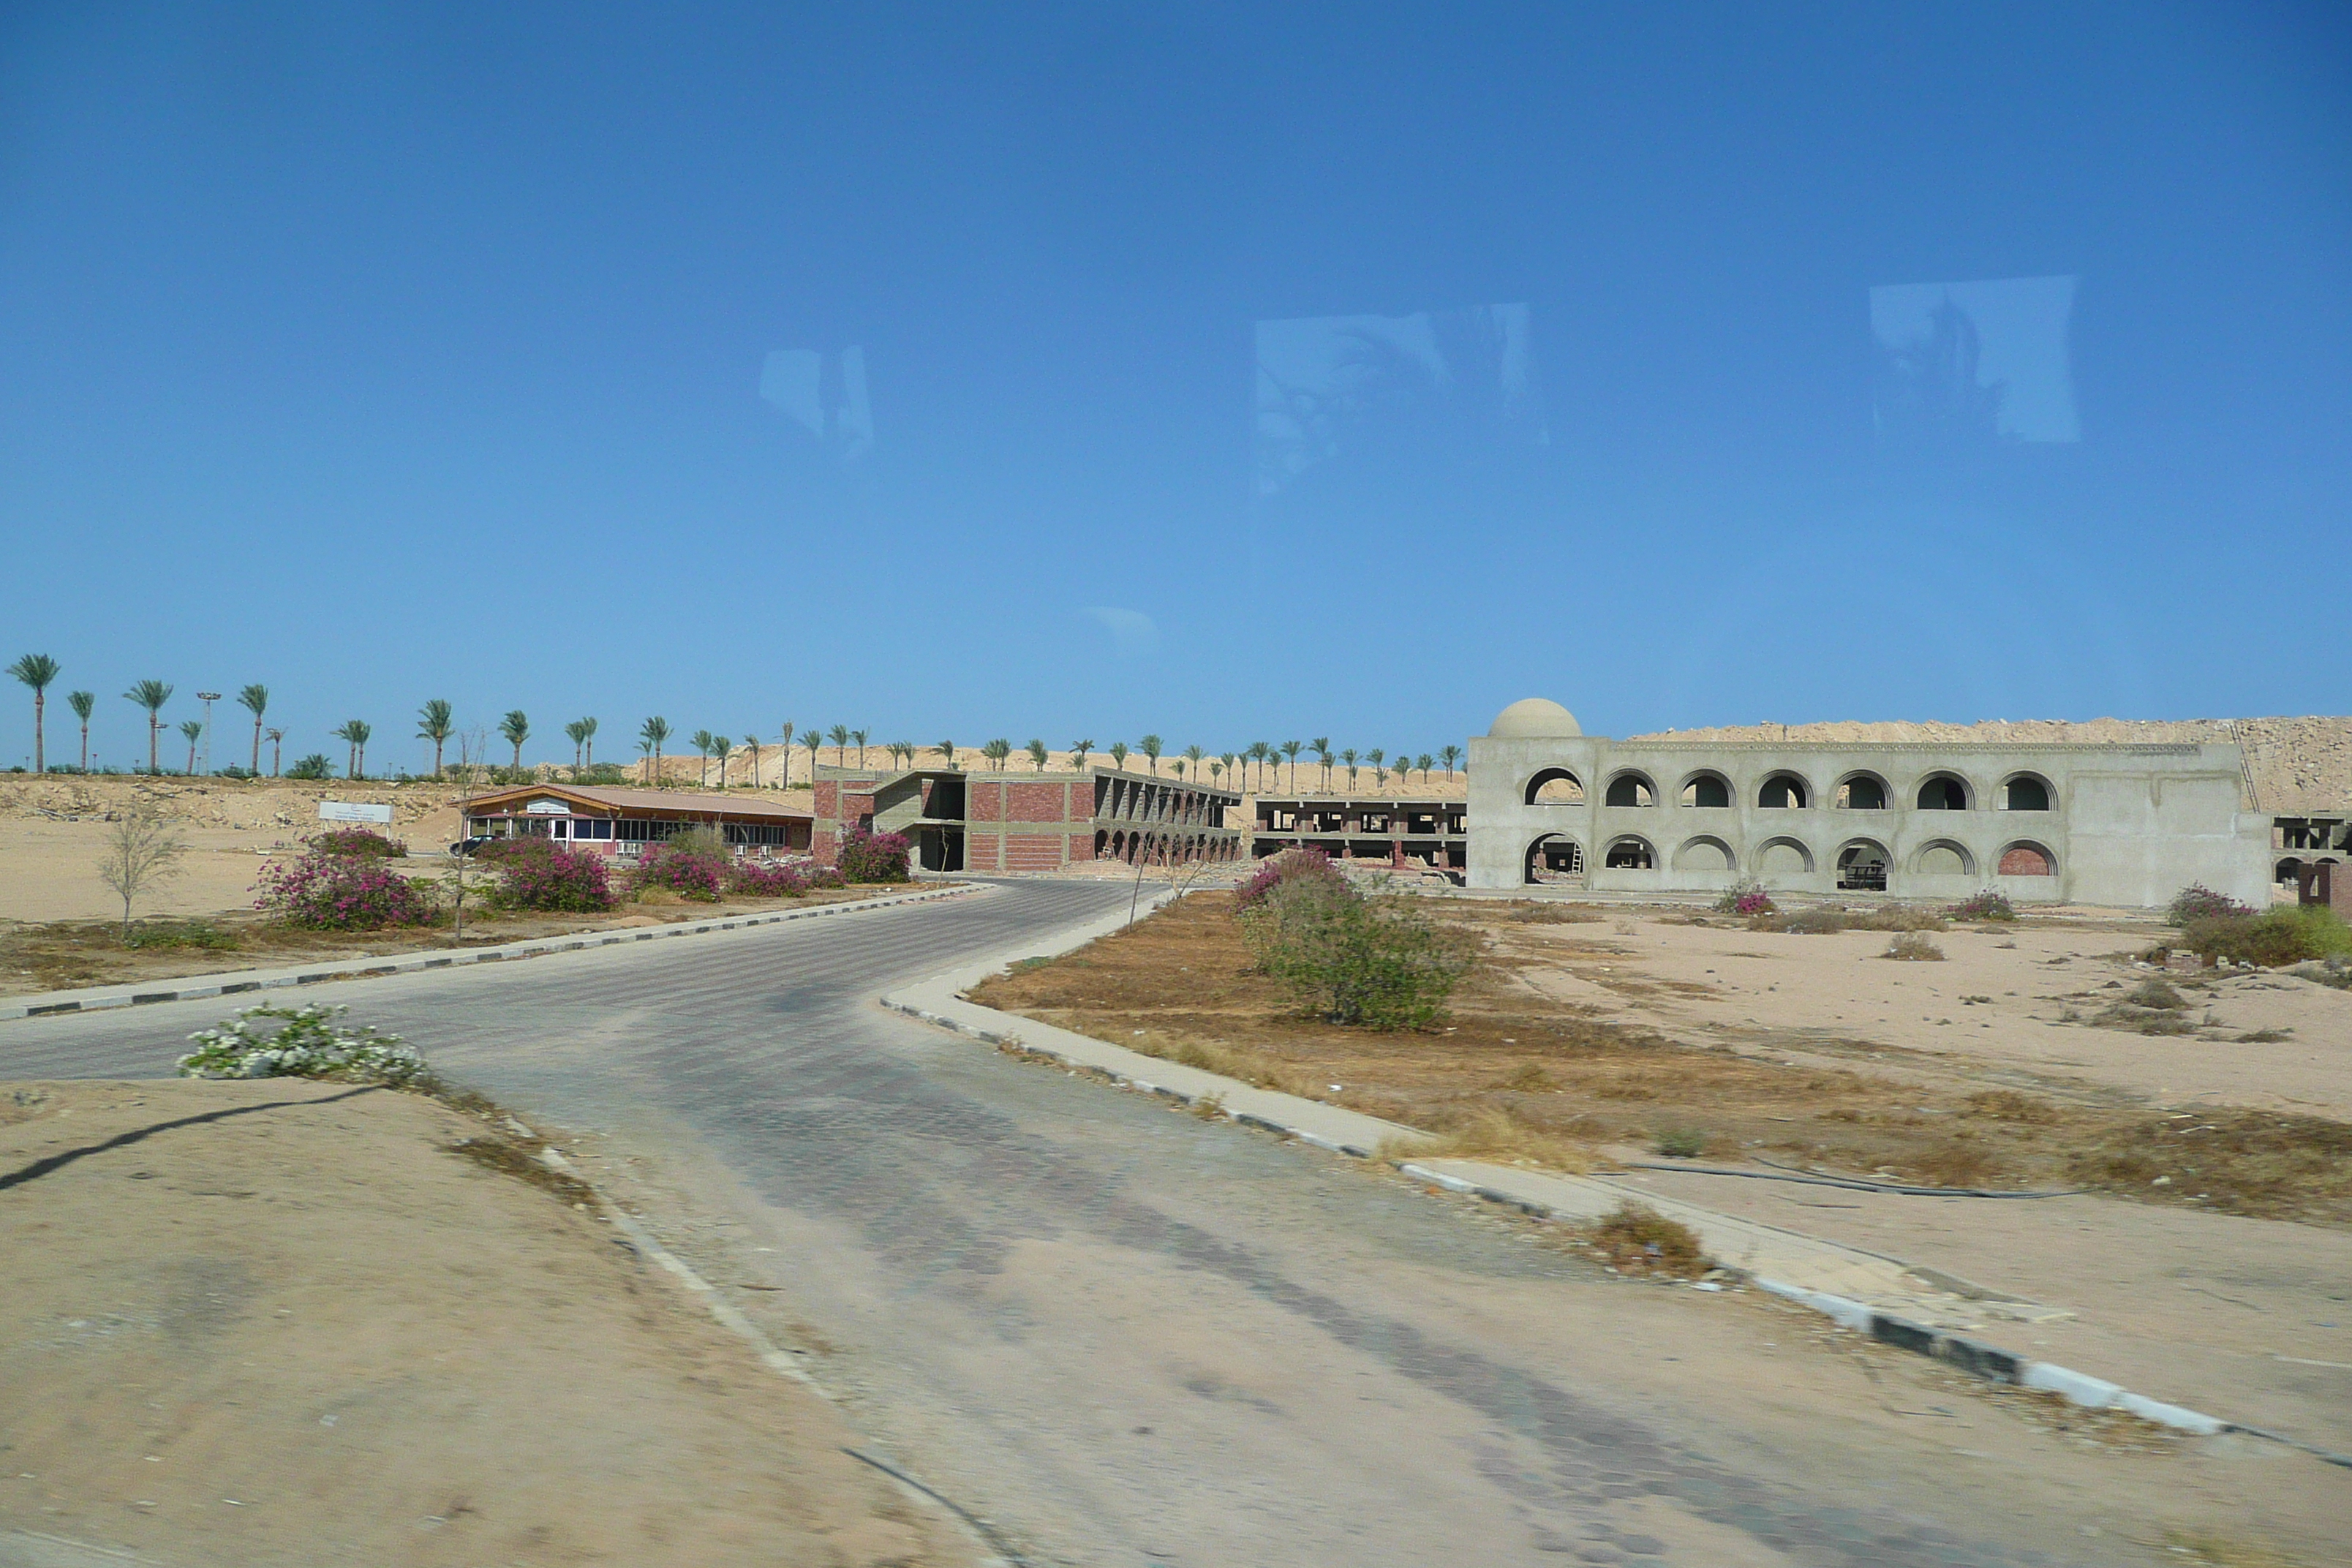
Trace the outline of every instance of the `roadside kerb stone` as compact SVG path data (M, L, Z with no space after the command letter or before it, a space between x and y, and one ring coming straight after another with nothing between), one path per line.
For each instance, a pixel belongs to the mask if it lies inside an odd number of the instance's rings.
M2334 1464L2352 1468L2352 1458L2271 1432L2129 1392L2116 1384L1885 1310L1848 1293L1920 1295L1909 1265L1712 1210L1603 1178L1540 1173L1465 1160L1395 1160L1399 1173L1430 1185L1517 1209L1533 1217L1570 1224L1591 1223L1630 1200L1690 1226L1711 1258L1770 1294L1828 1317L1842 1326L1992 1381L2053 1394L2084 1408L2120 1410L2155 1424L2197 1435L2242 1434L2287 1444ZM1129 924L1123 911L882 995L883 1006L992 1044L1037 1054L1089 1075L1189 1104L1209 1101L1234 1121L1357 1158L1381 1158L1383 1150L1432 1137L1426 1131L1329 1104L1263 1089L971 1002L961 993L1024 960L1058 957ZM1154 910L1177 894L1162 891L1150 901Z
M148 983L152 988L101 986L0 999L0 1020L50 1016L280 989L331 981L408 973L647 941L735 930L791 921L860 912L972 894L984 885L966 885L707 921L528 940L480 949L445 950L355 959L324 967L310 964L270 970L250 970Z

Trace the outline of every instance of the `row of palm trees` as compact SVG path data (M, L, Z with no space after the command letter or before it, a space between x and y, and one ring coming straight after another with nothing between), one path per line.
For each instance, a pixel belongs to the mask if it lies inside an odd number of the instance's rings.
M46 773L46 692L64 672L58 659L45 654L26 654L8 667L7 672L32 690L34 698L35 745L34 772ZM160 713L176 693L172 683L152 679L137 681L121 696L146 711L150 742L149 773L161 773L161 733L167 727ZM249 683L237 693L236 700L251 712L254 726L250 770L257 775L261 742L266 737L273 744L273 773L283 731L264 727L270 693L265 685ZM99 702L95 692L75 689L66 695L65 700L80 723L80 770L86 773L89 765L89 728ZM193 719L181 721L176 728L189 746L186 772L195 772L197 747L205 736L207 721ZM208 715L214 693L201 693Z
M1279 785L1286 763L1289 792L1297 793L1299 758L1306 753L1320 767L1320 792L1330 793L1335 769L1346 769L1348 791L1355 790L1365 767L1384 788L1391 774L1405 784L1417 769L1425 785L1433 768L1442 764L1449 782L1462 758L1462 748L1449 744L1436 753L1389 755L1382 748L1333 750L1328 738L1256 742L1213 756L1197 743L1169 758L1174 775L1253 792ZM923 748L911 742L872 742L870 731L842 725L801 727L785 721L772 742L747 733L739 744L749 756L751 786L761 787L764 747L778 749L777 787L791 788L793 738L807 751L811 777L829 743L838 765L846 766L852 748L862 769L871 750L881 750L903 768L928 752L955 768L960 750L950 739ZM34 692L35 772L46 772L45 694L63 671L50 656L27 654L7 670ZM272 748L271 777L278 775L284 731L264 726L269 690L258 683L243 687L235 700L253 716L250 771L258 777L261 743L268 739ZM459 734L452 702L434 698L418 710L417 738L433 742L435 777L444 774L446 745ZM151 772L160 773L161 713L176 689L168 682L147 679L122 694L148 714ZM684 738L702 758L699 782L707 785L713 759L723 788L739 743L731 736L705 729ZM636 738L649 784L661 780L663 749L674 733L667 720L656 715L643 721ZM364 751L373 733L368 721L353 718L330 732L348 744L346 776L364 778ZM598 719L584 716L562 726L573 746L575 776L592 767ZM1117 767L1139 753L1156 777L1167 750L1160 735L1146 734L1132 750L1122 741L1104 749ZM532 732L527 712L517 708L503 714L496 731L510 747L513 771L522 771L521 750ZM65 699L81 723L81 769L89 767L89 728L98 700L92 692L76 689ZM1001 737L977 747L979 755L1002 773L1016 749ZM189 746L187 771L194 773L205 722L189 719L177 726ZM1043 739L1032 738L1022 750L1036 773L1045 771L1051 752ZM1097 748L1092 739L1080 739L1068 748L1080 770Z

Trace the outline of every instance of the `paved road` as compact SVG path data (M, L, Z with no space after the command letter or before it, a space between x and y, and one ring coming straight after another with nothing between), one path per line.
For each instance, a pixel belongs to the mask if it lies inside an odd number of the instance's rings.
M1615 1281L1503 1221L1410 1191L1388 1176L1003 1057L874 1007L875 992L1115 906L1127 890L1100 884L1014 883L947 904L474 969L342 984L320 993L412 1039L446 1069L541 1118L611 1131L729 1219L688 1244L709 1268L766 1270L770 1321L819 1350L814 1364L877 1441L1005 1528L1037 1562L1146 1564L1586 1563L1934 1564L2126 1561L2082 1529L2063 1477L2036 1492L2026 1463L1983 1474L1948 1457L2024 1441L1986 1412L1965 1439L1875 1413L1857 1373L1799 1345L1809 1328L1731 1301ZM0 1078L159 1075L221 1002L0 1024Z

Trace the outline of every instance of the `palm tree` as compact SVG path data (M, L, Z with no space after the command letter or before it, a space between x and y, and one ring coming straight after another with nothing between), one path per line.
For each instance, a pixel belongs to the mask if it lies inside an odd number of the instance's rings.
M917 744L909 741L902 741L893 744L902 767L913 768L919 749Z
M780 788L790 790L790 776L791 746L796 725L787 721L782 726L780 735L780 745L782 752L781 766L782 773Z
M723 791L727 786L727 775L728 761L733 748L731 738L723 734L713 736L712 748L718 762L719 789Z
M347 757L347 777L355 780L363 777L363 747L372 733L372 728L363 721L352 719L330 733L346 741L350 749Z
M755 791L761 788L760 773L761 740L755 733L745 735L743 744L751 754L751 786Z
M593 769L594 764L593 753L593 741L599 727L599 721L594 716L589 716L578 721L583 731L584 761L586 766Z
M46 687L54 682L60 671L58 661L45 654L26 654L9 668L9 673L33 689L36 735L35 773L46 773L44 721Z
M1074 765L1076 770L1082 773L1086 771L1087 759L1094 747L1094 742L1089 739L1082 739L1073 743Z
M270 695L266 685L255 683L245 686L237 694L236 700L252 713L254 720L254 731L251 754L251 773L258 777L258 753L261 737L263 716Z
M185 772L186 776L194 776L195 770L196 748L204 734L205 727L201 721L194 720L183 721L179 726L180 731L188 743L188 758Z
M1433 760L1430 753L1419 753L1415 759L1416 764L1423 776L1423 788L1428 786L1427 775Z
M446 699L433 699L419 709L417 738L430 740L435 745L434 777L443 777L444 746L455 731L453 706Z
M866 747L869 731L859 729L849 731L850 738L858 748L858 766L861 771L866 767Z
M1222 757L1212 760L1209 765L1213 784L1221 784L1226 766L1225 758Z
M851 732L845 725L836 724L830 729L829 738L836 749L836 765L846 768L846 749L851 738Z
M1196 743L1188 746L1183 755L1192 763L1193 776L1197 778L1199 772L1199 765L1205 754L1202 747Z
M814 783L821 748L826 738L817 727L812 727L803 735L803 744L810 752L810 771L812 786Z
M1176 777L1181 781L1186 776L1187 758L1181 753L1171 760Z
M1156 776L1158 761L1162 752L1162 739L1155 734L1146 734L1139 743L1139 748L1149 760L1151 773Z
M715 738L708 729L699 729L688 738L690 742L697 750L700 758L700 766L698 770L698 787L702 788L708 786L708 763Z
M272 728L266 731L266 737L271 744L273 753L272 778L279 776L282 742L285 732L280 729Z
M1449 744L1442 749L1440 754L1450 782L1452 780L1455 765L1461 755L1461 749L1458 745Z
M1123 770L1126 759L1129 753L1129 750L1124 742L1115 742L1108 750L1116 767Z
M1024 748L1033 763L1033 770L1041 773L1045 770L1049 752L1042 739L1033 738Z
M1238 788L1239 773L1234 772L1240 758L1236 752L1221 753L1221 759L1225 772L1233 773L1236 780Z
M943 758L946 767L951 771L955 769L956 745L951 740L943 740L935 745L933 750Z
M508 711L499 725L499 732L512 746L512 768L517 774L521 772L520 751L530 733L529 721L523 710L516 710Z
M155 679L146 679L138 682L123 696L146 710L149 717L151 745L150 774L160 773L159 737L161 728L160 709L171 700L173 689L170 684Z
M1348 782L1349 793L1353 794L1357 784L1357 769L1358 752L1352 749L1343 749L1339 754L1340 760L1348 771Z
M95 694L86 690L78 690L68 694L67 701L80 721L81 745L80 769L86 774L89 771L89 726L96 700ZM257 743L256 771L257 774Z
M1290 768L1290 792L1295 795L1297 789L1296 775L1296 764L1297 756L1303 749L1303 743L1297 740L1289 740L1281 743L1280 749L1288 762Z
M1263 766L1271 750L1267 742L1262 741L1252 742L1245 750L1244 755L1251 764L1251 773L1254 788L1262 788Z
M670 729L665 718L655 716L644 721L640 730L640 746L648 758L648 785L658 785L661 771L661 746L670 734Z
M995 739L985 743L982 749L982 754L991 762L998 772L1003 772L1004 761L1009 755L1012 748L1008 740Z
M1375 767L1376 776L1376 788L1385 788L1386 772L1384 765L1385 752L1380 748L1373 748L1365 752L1365 759Z
M584 751L587 732L584 727L585 721L576 720L567 723L564 727L564 734L574 742L575 749L574 779L578 779L583 765Z
M1260 787L1263 792L1265 771L1278 760L1279 751L1272 742L1261 741L1254 743L1253 748L1260 764Z
M1334 760L1328 738L1318 738L1308 742L1310 748L1315 753L1322 771L1320 789L1322 793L1328 793L1330 784L1330 773Z

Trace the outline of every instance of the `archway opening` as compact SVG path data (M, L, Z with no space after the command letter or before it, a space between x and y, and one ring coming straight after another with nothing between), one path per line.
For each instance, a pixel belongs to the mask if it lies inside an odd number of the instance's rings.
M2048 851L2041 846L2029 843L2013 844L2003 850L1998 865L1998 874L2004 877L2047 877L2054 875L2054 864Z
M1530 778L1524 793L1525 804L1532 805L1565 805L1584 804L1585 795L1580 781L1570 770L1554 768L1538 773Z
M1810 794L1804 781L1796 775L1789 773L1775 773L1765 780L1759 793L1759 805L1763 808L1779 809L1804 809Z
M1525 859L1524 881L1530 885L1555 885L1583 886L1586 867L1581 847L1575 839L1560 833L1541 836L1530 845Z
M1611 869L1632 869L1649 870L1654 868L1654 857L1650 844L1638 837L1627 837L1612 843L1607 852L1605 866Z
M1710 809L1728 808L1731 803L1729 785L1721 776L1710 773L1696 774L1685 783L1679 795L1679 804L1685 807Z
M2006 810L2016 811L2046 812L2051 808L2050 792L2046 781L2031 774L2021 774L2007 781L2004 791L2004 805Z
M1841 783L1833 798L1833 805L1839 809L1876 811L1887 809L1888 795L1885 782L1874 775L1865 773L1853 775Z
M1950 774L1936 774L1922 782L1917 795L1918 809L1962 811L1968 810L1968 793L1964 782Z
M1624 773L1619 774L1611 781L1605 795L1605 805L1612 807L1647 807L1655 805L1655 795L1649 781L1639 773Z
M1837 862L1838 875L1837 886L1840 890L1885 891L1887 887L1887 856L1883 847L1867 840L1848 845L1841 850Z

